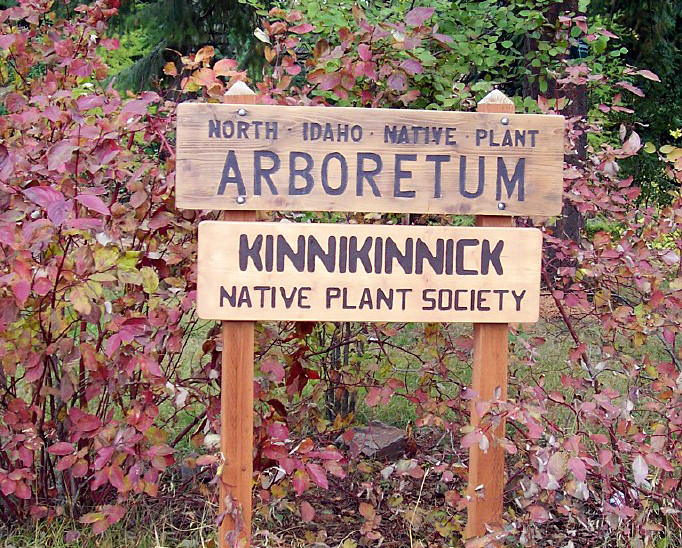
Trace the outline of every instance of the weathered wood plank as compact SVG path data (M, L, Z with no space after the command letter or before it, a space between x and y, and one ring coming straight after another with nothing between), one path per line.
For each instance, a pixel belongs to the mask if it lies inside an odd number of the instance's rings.
M456 227L433 227L284 223L233 223L208 221L199 225L198 280L198 314L207 319L346 321L507 322L532 322L537 320L539 311L541 233L536 229L488 229Z
M475 445L469 449L469 472L467 493L469 497L466 533L467 538L484 536L491 531L499 531L502 527L503 499L505 480L505 451L494 439L505 435L505 422L503 419L493 431L485 432L490 444L486 451ZM476 409L476 402L497 399L506 400L508 381L508 325L504 323L474 323L474 344L472 374L472 389L478 396L471 401L470 410L471 415L470 420L473 427L478 428L482 419ZM478 111L511 115L514 111L514 103L499 91L493 91L477 105ZM480 215L476 217L476 227L513 227L512 217L496 217ZM501 546L502 542L490 542L491 546ZM519 255L524 261L532 259ZM539 269L539 259L533 258L536 263Z
M561 211L564 121L562 116L489 113L343 108L183 103L178 108L176 199L178 207L196 209L358 211L506 215L555 215Z
M226 510L228 497L237 508L226 515L219 527L219 548L229 548L225 538L229 531L240 530L241 548L247 548L250 544L252 508L253 454L253 379L254 357L254 322L242 321L222 322L221 405L221 451L224 457L221 476L219 510L222 515ZM256 94L244 84L237 82L229 91L226 101L241 104L255 104ZM222 217L227 221L241 221L250 222L256 220L256 211L226 211ZM233 513L238 517L234 520Z

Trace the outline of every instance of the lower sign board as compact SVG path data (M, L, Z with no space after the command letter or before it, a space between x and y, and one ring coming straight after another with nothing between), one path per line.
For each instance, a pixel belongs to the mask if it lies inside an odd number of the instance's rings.
M251 223L207 221L199 225L198 277L198 314L203 319L249 320L451 322L533 322L538 320L542 237L539 230L527 228L431 227L328 224L276 223Z

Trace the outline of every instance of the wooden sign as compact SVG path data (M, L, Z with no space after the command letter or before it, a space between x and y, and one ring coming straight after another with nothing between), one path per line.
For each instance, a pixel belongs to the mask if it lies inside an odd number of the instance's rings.
M539 311L540 267L542 236L538 229L500 228L429 227L284 223L248 223L209 221L199 225L198 278L198 315L205 319L244 320L474 322L537 322Z
M356 211L505 215L558 215L561 209L562 189L564 120L562 116L436 111L183 103L178 106L176 192L177 208L225 210L283 210Z

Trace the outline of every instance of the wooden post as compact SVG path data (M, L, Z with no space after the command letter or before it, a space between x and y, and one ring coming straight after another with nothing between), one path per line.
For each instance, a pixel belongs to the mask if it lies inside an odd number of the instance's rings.
M219 548L229 548L225 540L227 532L239 527L242 532L240 536L240 548L244 548L250 545L252 505L253 455L253 379L254 357L254 321L222 321L222 328L221 409L221 449L224 459L221 477L219 511L222 515L226 508L226 498L231 497L234 502L239 504L241 518L236 524L231 515L227 515L219 527ZM224 103L246 104L256 104L256 94L242 82L236 82L226 94ZM256 211L246 209L242 211L225 211L223 218L229 221L256 221Z
M480 537L502 526L501 519L503 508L503 493L505 482L505 458L504 449L492 440L492 435L487 435L491 445L484 452L476 444L470 448L469 461L468 493L469 497L466 538ZM472 381L472 390L479 396L471 401L471 425L477 428L481 420L477 413L475 405L477 401L486 401L498 397L503 400L507 398L508 352L508 324L474 323L474 351ZM514 103L501 92L494 90L478 103L477 111L482 112L506 114L514 113ZM485 227L512 227L512 217L479 215L475 219L476 226ZM504 436L504 420L495 431L494 436Z

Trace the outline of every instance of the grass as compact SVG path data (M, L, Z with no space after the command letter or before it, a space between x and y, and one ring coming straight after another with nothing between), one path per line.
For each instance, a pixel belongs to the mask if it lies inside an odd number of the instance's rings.
M215 509L208 501L197 496L190 498L179 495L162 503L151 501L140 505L128 513L124 519L99 535L92 534L89 529L66 517L36 521L29 527L10 529L8 525L0 525L0 548L212 548L216 547ZM81 531L77 538L69 538L77 531Z

